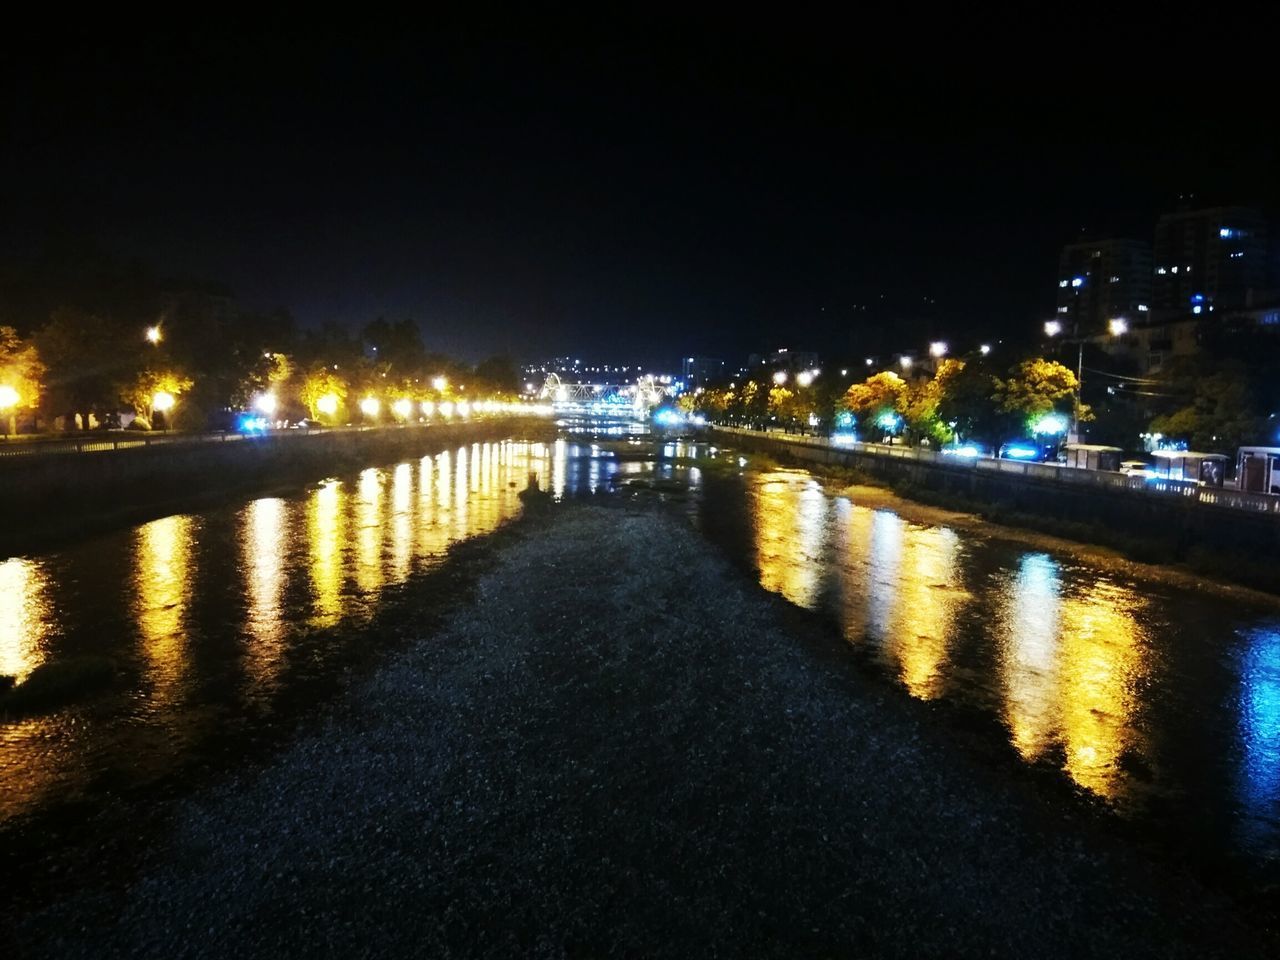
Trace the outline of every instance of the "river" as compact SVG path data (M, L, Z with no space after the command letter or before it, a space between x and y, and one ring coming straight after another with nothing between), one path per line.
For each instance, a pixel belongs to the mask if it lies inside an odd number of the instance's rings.
M0 827L17 828L29 818L172 780L202 754L231 749L308 690L309 681L348 669L352 644L392 592L440 568L449 546L492 531L522 509L518 495L531 471L557 498L606 493L655 470L690 487L685 506L700 529L769 589L836 622L853 649L912 697L974 709L1000 726L1015 757L1049 771L1179 849L1240 860L1269 872L1280 862L1280 603L1214 588L1190 590L1177 578L1141 576L1098 557L1050 549L973 524L916 523L881 496L864 503L804 471L755 469L749 460L700 444L595 445L586 439L552 443L476 443L424 458L329 479L287 495L157 520L51 553L0 560L0 672L23 676L42 662L92 652L114 657L124 678L117 692L82 708L0 723Z

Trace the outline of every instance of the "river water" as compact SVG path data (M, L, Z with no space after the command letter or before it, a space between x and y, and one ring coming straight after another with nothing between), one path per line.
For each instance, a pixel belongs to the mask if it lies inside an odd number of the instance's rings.
M688 484L687 507L701 531L758 576L764 587L836 621L852 647L914 698L952 702L995 719L1017 758L1046 768L1181 848L1230 857L1270 870L1280 861L1280 604L1213 589L1190 590L1169 578L1137 579L1100 560L1084 560L991 535L988 530L912 522L892 509L833 491L806 471L756 470L729 451L684 444L600 445L569 439L553 443L481 443L325 481L288 496L160 519L49 554L0 560L0 672L23 676L42 662L90 652L114 657L125 679L117 693L85 707L0 724L0 827L69 803L93 806L99 797L169 778L210 742L248 736L309 679L345 668L344 650L393 590L439 568L448 546L491 531L522 509L518 495L531 471L558 497L608 493L653 470Z

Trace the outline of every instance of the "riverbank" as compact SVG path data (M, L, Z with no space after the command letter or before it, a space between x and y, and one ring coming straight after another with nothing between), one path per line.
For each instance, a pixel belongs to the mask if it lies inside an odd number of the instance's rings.
M1146 856L953 748L912 703L854 670L839 640L814 619L754 586L679 520L643 508L547 507L510 530L468 599L336 702L325 719L271 759L179 804L171 834L143 839L140 873L124 892L81 891L19 925L20 953L42 956L485 956L717 955L1036 956L1265 956L1274 943L1224 898Z
M1098 491L1056 490L1032 480L941 470L909 461L878 458L876 471L813 456L814 448L791 447L774 436L725 435L724 445L736 449L735 440L756 457L840 481L846 485L887 490L905 500L956 515L975 516L987 523L1107 550L1136 564L1178 572L1194 580L1211 580L1220 585L1280 596L1280 572L1257 558L1268 555L1280 539L1280 529L1274 517L1165 501L1144 502Z
M318 431L311 435L288 431L225 442L201 442L61 455L0 458L0 558L43 550L176 513L200 511L252 496L289 492L301 484L348 470L434 453L454 445L518 436L522 439L552 441L557 437L555 424L539 417L501 417L421 426L387 427L378 429Z

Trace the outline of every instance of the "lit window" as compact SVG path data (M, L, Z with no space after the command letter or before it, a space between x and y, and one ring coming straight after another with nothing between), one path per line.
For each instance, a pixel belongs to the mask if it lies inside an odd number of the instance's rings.
M1200 305L1196 305L1192 307L1192 313L1197 315L1202 313L1203 307Z
M1071 282L1071 287L1078 288L1084 285L1085 281L1083 277L1074 277Z
M1056 309L1058 313L1064 314L1069 312L1069 307L1065 306L1060 306Z
M1233 259L1241 258L1245 255L1243 251L1238 251L1230 253L1230 258Z
M1109 283L1115 283L1120 282L1121 277L1114 275L1109 278Z
M1149 307L1145 304L1139 304L1136 309L1140 312L1149 312Z
M1160 267L1155 271L1159 275L1164 275L1168 272L1165 267Z
M1171 272L1176 275L1179 271L1179 267L1175 266L1171 268Z
M1065 288L1069 285L1069 281L1064 279L1059 282L1059 288Z
M1233 238L1239 235L1236 230L1228 227L1221 227L1219 233L1220 238L1227 239Z

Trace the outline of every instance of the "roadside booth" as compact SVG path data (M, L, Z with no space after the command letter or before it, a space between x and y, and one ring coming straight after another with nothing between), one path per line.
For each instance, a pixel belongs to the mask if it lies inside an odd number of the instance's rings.
M1280 447L1268 446L1248 446L1239 448L1237 455L1236 468L1237 484L1242 491L1276 494L1280 494Z
M1157 450L1150 453L1153 460L1152 468L1158 478L1191 482L1207 486L1222 487L1225 479L1225 469L1228 458L1224 455L1190 451L1168 450Z
M1100 471L1119 471L1122 448L1111 446L1073 443L1069 443L1064 446L1066 465L1070 467Z

